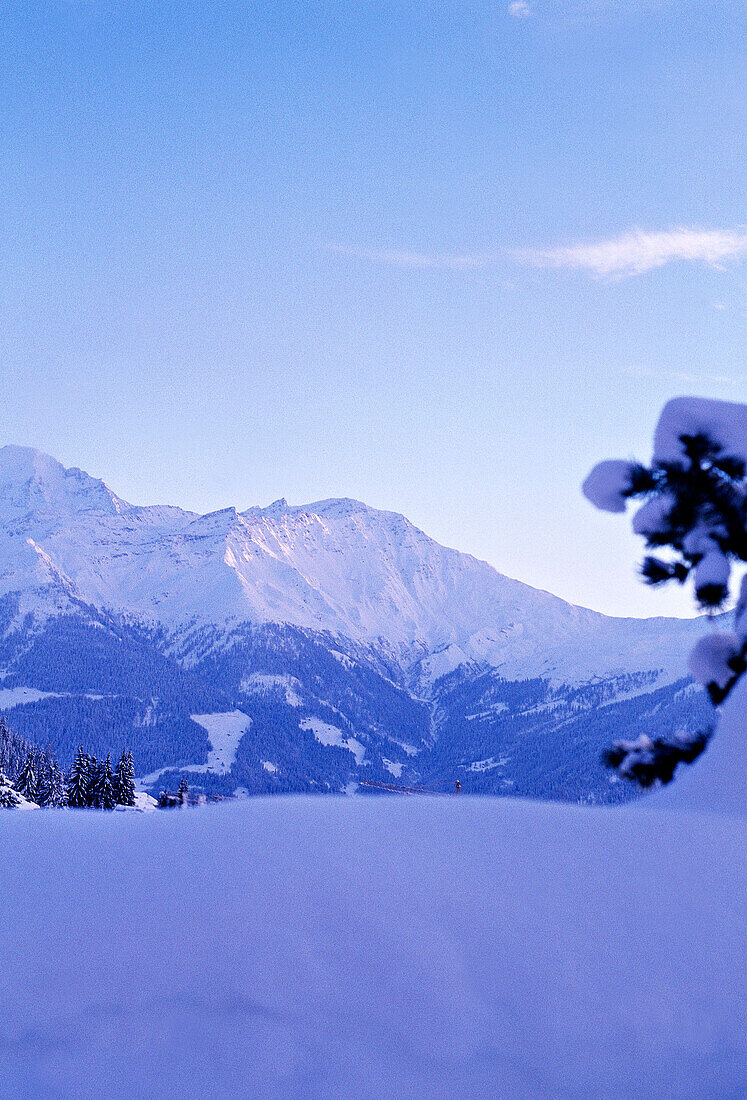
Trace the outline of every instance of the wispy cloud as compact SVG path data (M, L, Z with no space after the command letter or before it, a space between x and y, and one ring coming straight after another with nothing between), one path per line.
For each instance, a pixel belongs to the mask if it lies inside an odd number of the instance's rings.
M327 250L336 254L380 264L413 269L469 269L482 268L498 260L498 254L489 253L441 254L394 249L370 249L338 244L327 244Z
M747 231L741 228L737 230L708 230L696 228L679 227L669 230L650 233L636 228L616 237L591 243L580 243L569 246L543 250L521 250L514 253L517 259L542 267L582 269L602 277L620 278L644 273L674 261L698 261L714 266L747 255Z
M532 14L532 9L527 1L528 0L512 0L508 8L509 14L515 18L520 19L529 18Z
M708 385L721 385L742 390L747 382L747 378L744 374L740 375L713 374L699 371L686 371L656 368L642 365L634 365L626 368L626 373L635 376L653 379L658 381L673 382L689 386Z
M582 242L567 246L545 249L496 248L489 251L469 251L458 253L443 253L392 248L380 249L329 242L324 246L328 252L372 263L409 269L451 269L458 270L479 269L511 261L543 268L565 268L585 271L597 277L619 279L645 273L675 261L700 262L720 269L728 261L734 261L747 256L747 229L722 230L680 227L669 230L652 232L634 229L615 237L593 242Z

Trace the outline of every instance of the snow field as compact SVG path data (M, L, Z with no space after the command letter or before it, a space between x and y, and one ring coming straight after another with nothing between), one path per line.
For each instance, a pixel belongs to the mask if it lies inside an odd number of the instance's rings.
M168 765L138 779L138 786L149 787L167 772L176 771L199 774L210 772L218 775L229 773L235 760L239 743L243 735L251 727L251 718L239 710L230 712L190 715L191 719L203 727L209 735L210 747L206 764L180 766Z
M309 717L301 720L300 724L301 728L312 731L316 740L326 746L334 746L346 748L355 756L356 764L360 765L364 762L365 754L365 746L354 737L345 735L339 728L314 717Z
M85 698L91 700L101 700L107 697L100 694L89 693L49 692L26 686L19 686L14 688L0 689L0 711L10 710L18 706L34 703L46 698L66 698L70 697Z
M205 770L221 774L227 774L233 765L240 740L251 724L251 718L238 709L231 712L196 715L191 715L192 720L202 726L208 733L211 745Z
M0 1040L5 1094L17 1100L123 1100L178 1091L210 1098L462 1098L708 1100L744 1095L746 1056L744 1008L744 820L633 808L606 810L488 798L355 799L294 796L256 799L186 814L6 813L0 821L4 850L0 895L4 963L0 980Z

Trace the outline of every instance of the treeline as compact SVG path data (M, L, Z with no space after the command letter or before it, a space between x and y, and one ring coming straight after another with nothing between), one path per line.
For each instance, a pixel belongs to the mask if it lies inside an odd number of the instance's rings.
M80 748L69 772L65 775L51 751L26 741L8 727L4 716L0 715L0 807L16 807L25 800L44 807L84 807L112 810L118 805L135 806L134 763L132 753L126 749L114 769L109 755L101 762Z
M125 749L113 771L110 756L103 761L98 761L96 757L88 755L80 748L72 765L67 781L67 804L74 807L89 807L112 811L116 805L135 806L134 766L132 753Z

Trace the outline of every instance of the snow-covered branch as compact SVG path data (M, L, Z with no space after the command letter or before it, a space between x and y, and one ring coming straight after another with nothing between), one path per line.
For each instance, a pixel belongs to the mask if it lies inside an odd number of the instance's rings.
M634 532L643 537L647 548L669 551L668 556L646 554L640 569L646 583L656 585L674 580L682 584L692 577L697 606L710 613L723 609L730 597L733 573L747 562L747 405L696 398L679 397L666 403L655 431L653 455L650 467L623 460L607 460L596 465L583 484L584 495L599 509L617 513L626 511L629 499L642 501L631 521ZM747 669L747 574L742 579L731 631L710 634L698 641L688 663L693 677L707 688L713 702L720 705ZM668 782L679 760L690 762L705 746L707 735L686 746L639 737L635 742L617 741L604 758L626 778L633 778L646 787L656 779Z

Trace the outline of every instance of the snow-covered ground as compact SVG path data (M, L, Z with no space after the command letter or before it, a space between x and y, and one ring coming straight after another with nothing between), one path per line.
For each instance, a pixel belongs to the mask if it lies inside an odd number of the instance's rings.
M31 687L16 687L8 689L0 689L0 711L4 710L8 710L20 705L38 702L42 699L52 697L58 697L58 693L45 692Z
M192 719L204 728L208 733L211 745L205 770L219 774L227 774L233 765L240 740L251 724L251 718L238 709L231 712L196 715L191 715Z
M181 813L127 814L63 811L2 815L0 1023L1 1093L17 1100L122 1100L151 1095L345 1100L487 1098L531 1100L732 1100L747 1093L745 994L745 832L742 753L747 684L731 696L718 739L676 785L630 807L609 809L464 796L395 798L274 797Z
M66 693L42 691L32 687L20 686L12 688L0 689L0 711L9 710L19 706L37 702L46 698L64 698L77 693ZM75 696L92 700L100 700L107 697L100 694L83 693Z
M499 767L505 767L509 759L506 755L496 758L492 757L482 760L476 761L469 765L468 770L476 772L480 772L492 770Z
M354 754L357 765L363 764L365 756L365 746L354 737L345 735L339 728L314 717L309 717L301 720L300 724L302 728L310 730L318 741L325 746L335 746L347 749Z
M174 770L199 774L208 772L220 775L228 774L234 764L239 743L242 737L251 725L251 718L239 710L229 712L195 715L191 715L192 719L206 730L210 739L210 746L207 763L198 765L187 765L176 768L172 765L161 768L138 779L139 787L150 787L164 774Z
M401 778L403 767L402 763L394 762L391 761L386 758L382 758L382 765L396 778Z
M299 681L295 677L288 675L254 673L241 680L240 690L247 694L263 693L274 688L283 688L286 703L291 706L301 706L303 702L299 694L301 686Z

